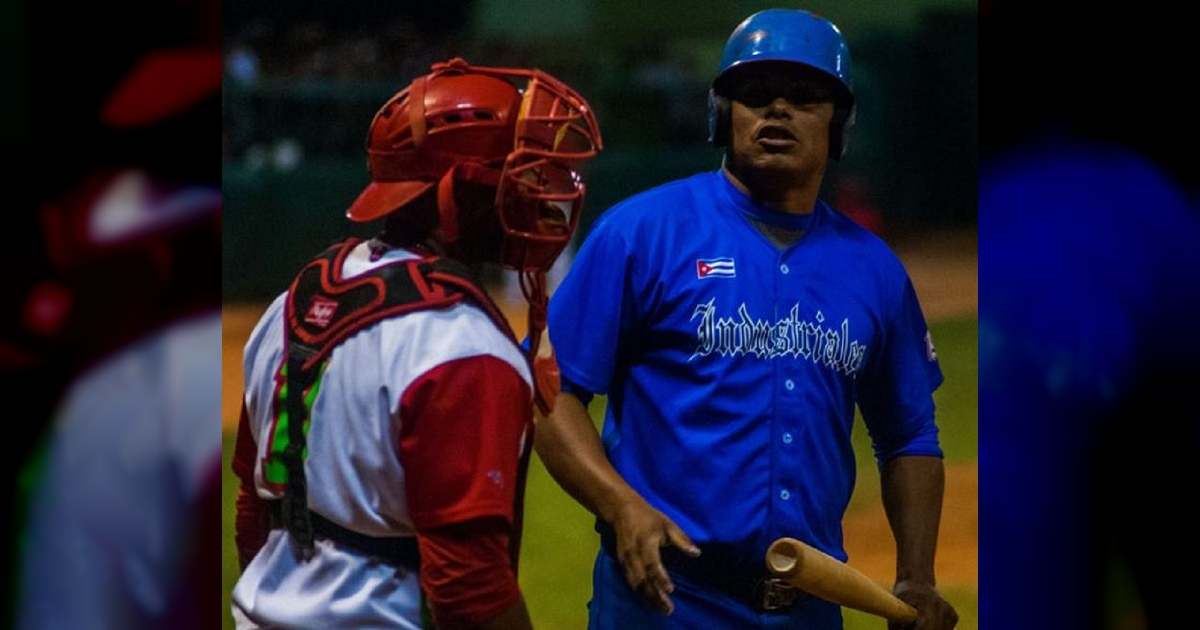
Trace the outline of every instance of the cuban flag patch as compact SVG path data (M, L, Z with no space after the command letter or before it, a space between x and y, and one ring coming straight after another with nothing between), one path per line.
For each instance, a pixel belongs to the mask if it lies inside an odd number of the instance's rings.
M697 277L701 279L717 277L731 278L736 276L735 263L734 258L699 259L696 263Z

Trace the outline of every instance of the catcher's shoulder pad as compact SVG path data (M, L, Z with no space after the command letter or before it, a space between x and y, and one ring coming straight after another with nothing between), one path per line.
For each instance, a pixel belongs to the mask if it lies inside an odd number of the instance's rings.
M500 328L516 343L515 335L506 319L468 267L451 259L440 257L407 260L383 265L353 278L343 278L341 271L345 258L362 239L350 238L331 246L307 264L296 276L289 289L286 306L286 317L290 344L298 344L307 349L305 369L313 367L339 343L361 329L384 319L423 309L443 308L469 299L487 313Z

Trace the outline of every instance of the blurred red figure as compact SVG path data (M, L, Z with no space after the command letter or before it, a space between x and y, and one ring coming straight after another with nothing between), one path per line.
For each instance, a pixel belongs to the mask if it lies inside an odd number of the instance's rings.
M881 238L886 236L885 224L881 211L872 203L866 184L859 178L852 176L842 176L837 180L832 198L833 206L862 226Z
M220 188L206 157L216 138L204 122L220 103L219 3L208 0L156 0L99 8L53 34L92 51L87 36L113 38L112 50L97 47L86 62L109 66L86 75L112 78L96 95L81 80L76 101L66 102L48 86L40 113L56 124L34 131L45 145L73 137L72 148L47 178L58 183L37 207L36 219L10 267L17 273L12 307L1 312L0 367L10 383L39 383L49 415L21 465L13 622L21 630L44 628L218 628L220 521ZM89 113L61 117L74 106ZM38 65L35 74L54 69Z

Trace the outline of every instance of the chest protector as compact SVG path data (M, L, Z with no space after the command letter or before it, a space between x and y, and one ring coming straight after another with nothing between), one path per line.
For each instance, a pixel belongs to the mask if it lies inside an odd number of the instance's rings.
M446 308L466 300L486 313L497 327L520 349L520 344L506 318L468 267L454 260L438 257L408 260L384 265L348 280L340 273L347 256L363 239L349 238L326 249L299 272L288 291L286 306L286 403L288 443L281 454L288 476L281 507L282 524L288 529L295 552L305 561L315 554L314 533L371 551L381 539L366 537L338 526L308 510L306 479L304 475L305 437L312 402L310 395L326 358L337 345L360 330L382 320L420 310ZM525 482L532 442L529 438L520 456L516 502L514 506L514 534L509 541L514 570L519 556ZM413 538L389 541L409 546L410 551L398 555L398 561L412 567L417 557ZM394 553L378 554L397 557Z

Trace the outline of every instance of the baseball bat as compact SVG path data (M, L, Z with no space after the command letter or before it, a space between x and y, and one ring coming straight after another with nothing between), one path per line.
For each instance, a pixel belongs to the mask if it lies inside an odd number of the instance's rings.
M828 601L864 612L880 616L891 621L910 622L917 620L917 611L859 571L823 552L797 539L784 537L775 540L769 547L766 554L766 564L771 574L786 581L797 588Z

